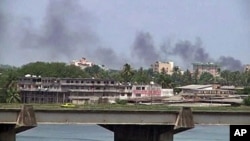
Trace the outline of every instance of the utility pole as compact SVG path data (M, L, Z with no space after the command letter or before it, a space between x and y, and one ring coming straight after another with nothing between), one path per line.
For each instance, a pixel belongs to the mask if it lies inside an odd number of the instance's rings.
M150 81L150 90L151 102L151 106L153 101L152 95L153 93L152 86L154 85L154 81Z

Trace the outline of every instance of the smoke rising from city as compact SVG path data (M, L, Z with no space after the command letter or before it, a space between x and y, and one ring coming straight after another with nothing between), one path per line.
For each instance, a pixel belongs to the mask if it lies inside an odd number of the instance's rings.
M142 64L145 65L149 65L149 64L154 62L155 60L159 60L160 58L158 57L160 57L157 51L157 49L154 45L153 39L152 38L150 34L146 32L139 32L135 38L135 40L133 46L131 50L131 55L137 57L135 58L140 59Z
M195 43L193 44L189 41L180 41L177 43L175 45L172 51L172 54L175 55L179 56L183 61L186 60L186 62L190 63L195 62L207 62L211 61L209 54L208 54L202 46L202 42L201 39L197 38Z
M46 12L43 25L39 31L33 30L30 27L30 26L24 29L24 35L22 41L21 47L27 47L36 50L36 49L40 50L41 49L46 50L49 54L48 58L55 59L60 56L66 56L67 58L71 58L77 52L89 53L90 49L90 45L94 46L95 42L98 42L98 39L95 33L91 28L91 19L86 11L84 11L82 7L76 1L68 0L59 1L57 0L49 1L49 3ZM34 40L31 46L30 44L30 39Z
M148 33L144 32L139 33L135 39L135 41L134 46L132 50L134 52L133 54L138 58L142 58L140 59L144 62L143 63L147 64L147 62L153 62L158 60L163 61L169 61L164 59L167 58L175 58L177 57L181 59L182 64L175 64L180 66L184 69L188 68L189 70L188 66L193 63L199 62L200 63L205 63L212 62L216 63L222 67L224 69L234 70L234 71L238 70L242 70L243 66L240 60L238 60L230 56L226 57L222 55L219 59L211 58L209 54L205 49L202 44L201 38L197 38L195 43L186 40L184 41L180 41L176 43L173 45L169 44L160 46L159 48L153 44L153 40L152 36Z
M221 64L219 65L223 68L221 69L226 69L234 71L241 70L243 70L243 65L240 60L234 58L229 56L225 57L227 56L221 56L218 61L218 64Z
M15 15L8 9L8 1L2 0L0 4L0 63L4 63L11 58L14 60L30 62L37 61L63 61L68 63L74 59L80 59L81 57L85 57L89 60L106 66L112 68L121 68L123 64L128 63L132 64L136 68L143 67L148 68L154 61L169 61L168 58L175 62L176 57L181 60L182 64L176 64L185 69L193 62L202 62L204 63L212 61L218 63L226 69L240 70L242 64L240 61L229 56L227 57L223 56L218 59L211 58L210 54L205 49L200 38L196 39L195 43L186 40L177 42L172 44L166 43L159 47L155 45L153 36L148 32L141 31L135 35L135 39L128 44L130 54L127 56L123 53L116 52L113 48L102 45L102 39L99 38L94 26L94 17L76 0L57 0L49 1L45 15L41 24L38 28L33 25L34 21L28 17L24 17L14 18ZM16 53L12 53L14 49Z

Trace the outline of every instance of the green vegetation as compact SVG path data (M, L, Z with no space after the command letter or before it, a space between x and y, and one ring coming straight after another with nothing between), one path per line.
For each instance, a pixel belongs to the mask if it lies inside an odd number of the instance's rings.
M245 87L244 89L236 91L238 92L236 93L243 94L248 94L249 96L250 92L250 87Z
M243 100L243 104L247 106L250 106L250 96L249 96Z
M239 94L250 94L250 72L246 72L232 71L226 70L220 71L220 77L214 77L208 73L203 73L199 78L197 70L192 74L188 69L182 74L178 67L174 67L174 71L172 75L167 75L163 69L163 73L153 73L153 69L143 69L141 66L139 69L135 69L129 64L124 64L122 70L102 70L99 66L95 65L91 67L87 68L83 70L78 67L71 65L67 65L66 63L56 62L46 63L48 62L33 62L17 68L5 65L0 65L0 102L9 103L13 103L20 102L20 98L18 94L18 89L16 88L16 84L19 77L23 77L27 74L45 77L76 78L91 78L112 79L119 82L129 82L133 84L148 84L153 80L156 84L160 84L164 88L175 88L179 86L187 85L192 84L205 84L216 83L224 85L233 85L238 86L245 87L242 91L238 91ZM178 90L175 91L178 92Z
M121 105L125 105L129 102L126 100L122 100L118 99L117 98L116 103Z

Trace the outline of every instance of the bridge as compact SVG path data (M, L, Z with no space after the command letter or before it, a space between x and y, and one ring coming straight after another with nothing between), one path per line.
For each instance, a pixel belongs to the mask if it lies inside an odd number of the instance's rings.
M36 127L39 124L96 124L114 132L114 141L173 141L173 136L178 133L195 127L195 124L205 124L209 125L216 124L224 124L231 125L235 124L239 125L250 125L250 112L215 112L193 111L188 107L181 108L180 111L135 111L99 110L69 110L61 109L55 110L35 109L30 105L23 105L22 109L0 109L0 141L15 141L17 133Z

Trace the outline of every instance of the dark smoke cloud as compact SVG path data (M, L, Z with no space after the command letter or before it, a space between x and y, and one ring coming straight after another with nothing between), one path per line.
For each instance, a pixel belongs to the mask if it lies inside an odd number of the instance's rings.
M210 62L214 62L220 65L222 69L226 69L235 71L237 70L241 71L243 67L241 61L229 56L229 57L222 56L217 59L211 58L202 45L202 43L201 39L197 38L196 42L197 43L193 44L189 41L181 41L177 43L176 44L172 51L172 55L177 56L181 58L183 62L189 65L195 62L205 63ZM188 67L186 66L185 66L183 67Z
M156 48L154 45L153 40L150 34L151 33L145 32L139 32L136 37L131 51L133 52L131 54L134 59L135 56L138 60L139 58L139 62L144 65L148 65L159 59L160 57Z
M241 62L241 61L229 56L227 56L229 57L221 56L218 61L218 62L223 69L232 70L232 71L236 71L240 70L241 71L243 70L243 66Z
M181 41L177 43L176 44L172 51L172 55L180 57L186 63L190 63L188 64L195 62L207 62L211 61L209 55L202 46L202 43L200 39L198 37L195 44L193 44L189 41Z
M15 14L8 10L6 3L4 6L4 1L0 1L0 46L1 44L0 53L0 59L3 51L11 54L8 56L2 56L8 60L20 59L12 62L28 61L26 63L37 61L60 61L69 62L78 58L84 57L91 61L95 62L96 61L109 67L117 67L123 63L120 56L117 55L115 51L110 48L101 47L101 42L94 30L93 26L94 24L95 18L82 7L78 0L53 0L48 3L42 23L37 27L35 26L32 18L28 17L19 17L16 19L10 17L7 13ZM9 37L5 37L7 32L15 35L15 44L12 43L14 39ZM15 50L17 51L14 54L9 52ZM1 58L0 63L5 63ZM2 43L6 43L6 46L3 46ZM7 19L13 23L7 22Z
M126 60L121 54L120 56L111 48L99 47L101 48L99 48L95 51L95 55L98 62L103 63L105 63L101 65L108 65L110 67L117 69L123 65Z
M134 43L134 45L132 49L132 58L138 58L138 62L139 61L136 65L140 65L144 64L148 66L151 63L157 61L170 61L169 59L173 60L175 63L176 57L181 59L180 60L179 64L174 64L179 66L183 69L187 69L186 68L190 69L191 64L197 62L201 63L205 63L212 62L217 63L223 68L221 69L238 70L242 70L242 65L241 61L236 59L232 57L226 57L222 56L218 59L211 58L209 54L205 49L202 44L202 42L200 38L196 39L195 43L193 43L189 41L180 41L176 43L173 45L171 45L170 41L167 42L162 45L158 48L154 45L152 36L149 33L145 32L140 32L136 37Z
M123 52L121 56L111 48L102 47L100 40L94 30L93 25L93 16L81 6L78 0L54 0L49 1L44 19L39 27L35 27L33 24L34 20L29 17L23 17L13 18L9 6L8 8L7 0L0 0L0 63L5 63L6 60L15 60L12 62L17 62L24 61L23 58L26 58L27 64L35 59L45 61L60 61L69 62L74 59L84 57L91 61L100 63L111 68L119 68L126 63L129 63L138 68L141 67L149 67L152 62L159 61L169 61L168 58L175 62L175 57L180 58L182 63L177 65L181 66L184 69L192 63L195 62L200 62L204 63L212 61L212 62L218 62L227 69L240 69L242 65L240 61L231 57L220 57L217 61L213 61L210 56L202 45L202 41L198 38L195 43L188 41L180 41L171 45L169 41L158 47L154 44L153 39L150 33L144 31L137 33L131 49L131 56L125 57ZM17 51L14 54L13 50Z
M202 46L202 41L198 37L194 45L189 41L181 41L172 46L170 40L169 40L163 44L158 48L158 47L154 45L153 39L150 33L146 32L140 32L135 38L134 44L131 51L132 51L131 56L134 58L138 58L138 64L143 65L148 65L156 61L171 61L167 59L178 57L179 57L183 63L181 64L177 64L182 67L186 67L190 66L191 63L196 62L208 62L212 60L209 55ZM170 59L173 60L175 59Z
M52 0L54 1L49 1L49 5L48 5L43 26L39 31L32 30L29 25L28 28L24 28L24 34L22 42L22 47L26 47L34 49L39 49L47 50L51 57L58 57L58 55L65 56L69 58L73 56L77 51L84 51L83 53L90 51L89 46L98 41L97 37L90 27L91 21L88 13L85 11L83 9L77 1L69 0Z

